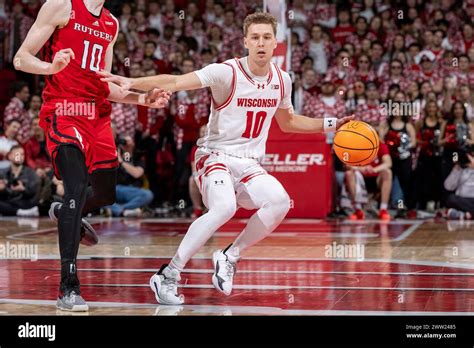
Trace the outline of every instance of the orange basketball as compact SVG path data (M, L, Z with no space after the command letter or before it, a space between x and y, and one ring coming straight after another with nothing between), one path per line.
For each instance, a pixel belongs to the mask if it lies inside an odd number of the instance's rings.
M377 155L380 143L378 135L375 129L367 123L360 121L350 121L339 128L335 135L333 147L336 154L341 161L346 164L352 166L362 166L370 164L374 160Z

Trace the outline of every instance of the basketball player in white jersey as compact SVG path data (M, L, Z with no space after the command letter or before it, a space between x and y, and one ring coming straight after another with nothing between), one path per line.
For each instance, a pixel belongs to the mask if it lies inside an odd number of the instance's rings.
M294 114L291 102L291 77L271 62L273 51L276 47L276 19L268 13L253 13L244 20L244 43L249 52L248 57L231 59L221 64L212 64L200 70L183 75L163 75L133 79L112 75L106 72L101 72L104 81L116 83L125 89L149 90L156 86L173 92L211 87L212 103L206 135L198 140L195 162L198 173L198 185L208 212L193 222L170 263L164 265L150 280L150 285L155 293L156 300L161 304L182 304L185 298L176 292L180 276L186 264L219 228L234 216L238 206L247 209L258 209L242 232L233 243L223 250L214 251L212 258L215 270L211 280L216 289L226 295L231 295L233 278L241 253L267 236L283 221L290 207L290 198L281 184L258 164L265 153L265 145L273 116L284 132L301 133L317 133L325 131L333 131L354 117L314 119Z

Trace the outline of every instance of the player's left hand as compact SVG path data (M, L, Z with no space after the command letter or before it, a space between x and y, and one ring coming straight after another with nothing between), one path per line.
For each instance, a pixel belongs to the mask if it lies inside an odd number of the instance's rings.
M162 108L166 107L169 101L171 95L171 91L166 91L160 88L155 88L142 95L144 99L143 105L153 108Z
M348 116L338 119L337 118L336 130L338 130L341 126L350 121L354 119L355 117L355 115L350 115L352 116Z

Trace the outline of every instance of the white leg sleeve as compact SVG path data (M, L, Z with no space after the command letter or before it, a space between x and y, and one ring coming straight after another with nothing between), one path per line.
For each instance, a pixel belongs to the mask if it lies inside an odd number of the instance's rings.
M203 199L209 211L197 219L192 223L180 245L176 254L171 262L171 266L181 271L184 269L185 265L208 240L214 233L219 228L234 216L236 209L236 198L232 179L229 173L222 171L216 171L207 176L203 176L202 181L202 185Z
M290 206L290 199L287 193L279 181L269 174L257 176L250 180L245 186L238 198L239 206L248 209L259 209L250 219L246 227L233 244L231 250L231 254L237 256L243 251L266 237L282 222L289 210Z

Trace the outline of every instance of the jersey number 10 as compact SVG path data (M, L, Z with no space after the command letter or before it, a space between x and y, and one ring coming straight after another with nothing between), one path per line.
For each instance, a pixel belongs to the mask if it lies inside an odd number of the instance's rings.
M89 64L89 69L93 71L99 71L99 67L103 50L103 46L102 46L98 44L94 44L92 48L91 56ZM89 54L90 42L86 40L84 40L84 52L83 54L81 67L84 69L87 69L88 60Z
M257 138L260 134L262 130L265 119L267 115L268 114L264 111L260 111L255 114L255 119L254 116L254 111L247 111L247 117L246 128L243 134L242 133L242 137L250 139L251 138ZM253 132L252 130L253 127Z

